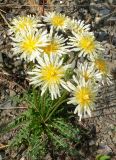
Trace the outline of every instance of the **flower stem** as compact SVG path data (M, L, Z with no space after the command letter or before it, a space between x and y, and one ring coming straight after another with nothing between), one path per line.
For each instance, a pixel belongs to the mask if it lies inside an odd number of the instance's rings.
M65 91L58 101L54 104L52 108L54 109L50 112L49 112L47 116L48 116L45 121L45 122L49 120L54 113L58 108L60 105L67 101L67 99L64 99L66 96L68 92L66 91Z

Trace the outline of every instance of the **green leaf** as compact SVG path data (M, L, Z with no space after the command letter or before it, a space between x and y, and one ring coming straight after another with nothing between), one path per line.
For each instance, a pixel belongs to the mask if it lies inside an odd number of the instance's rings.
M27 153L27 154L31 159L32 160L36 160L38 158L43 160L44 155L45 157L46 149L46 145L47 141L45 135L43 131L42 126L40 126L37 131L37 128L34 133L33 131L33 135L32 133L28 141L29 143L29 147Z
M104 155L97 155L96 160L110 160L112 158L110 156Z
M60 134L61 134L65 137L77 142L79 139L77 137L78 133L79 135L79 130L74 128L74 127L71 126L71 124L65 122L64 119L60 119L58 118L57 120L56 118L52 124L54 128L58 130Z

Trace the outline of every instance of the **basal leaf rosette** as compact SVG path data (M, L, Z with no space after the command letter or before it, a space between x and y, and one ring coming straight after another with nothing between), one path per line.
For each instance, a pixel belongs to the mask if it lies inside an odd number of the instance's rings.
M61 88L65 88L68 89L68 88L64 80L65 76L65 74L68 68L70 68L70 65L63 65L63 59L59 59L59 57L57 56L52 56L54 55L49 56L45 54L43 57L38 59L38 65L30 72L27 73L30 75L29 81L30 79L30 84L32 84L36 87L40 86L41 92L41 96L48 90L51 96L51 100L56 99L61 96L60 92Z

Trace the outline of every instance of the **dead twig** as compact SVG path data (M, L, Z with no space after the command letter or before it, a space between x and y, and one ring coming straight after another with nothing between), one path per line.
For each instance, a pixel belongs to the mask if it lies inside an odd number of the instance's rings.
M0 3L0 7L15 7L13 6L17 7L20 6L18 7L26 6L30 6L28 4L20 5L22 4L14 3L5 4L7 3ZM91 6L89 4L76 4L77 7L84 7ZM116 6L115 4L111 4L108 6L115 8ZM60 6L69 7L69 6L64 4L60 4ZM48 4L51 3L51 2L52 1L48 0L47 1ZM38 6L38 4L34 4L36 5L32 5L34 6ZM99 7L99 4L97 4L95 5ZM103 5L103 3L100 3L100 5ZM50 6L54 6L56 5L52 5ZM33 0L30 0L31 1ZM28 0L28 1L29 1L29 0ZM48 6L48 5L47 5L47 6Z
M99 27L99 24L104 21L106 20L114 14L116 13L116 9L115 8L113 12L102 17L101 16L101 20L100 18L99 20L96 24L96 28Z
M8 145L6 145L0 144L0 150L2 150L10 146Z
M0 110L7 110L20 109L27 109L27 107L15 107L3 108L0 107Z
M25 89L20 85L13 80L9 79L12 78L10 74L4 71L5 72L0 72L0 81L2 81L2 79L5 79L9 82L14 84L20 88L21 90L25 91Z
M1 9L0 10L1 12L6 13L6 12Z
M36 0L27 0L27 2L31 8L33 8L38 11L38 12L41 16L43 13L43 6L42 5L38 5L35 1Z
M11 26L10 25L3 14L2 15L3 10L2 12L0 8L0 14L4 21L8 26L10 29Z
M111 114L115 115L116 113L103 114L102 112L102 114L90 117L85 117L82 119L87 119L99 117L103 116L104 118L104 116L113 115Z

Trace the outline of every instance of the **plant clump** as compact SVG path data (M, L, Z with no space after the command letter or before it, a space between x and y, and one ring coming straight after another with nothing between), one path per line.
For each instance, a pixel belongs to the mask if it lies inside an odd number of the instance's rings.
M40 18L39 17L30 15L23 17L17 17L12 20L9 31L12 42L12 49L14 55L26 61L29 67L27 73L29 82L32 87L31 95L27 94L28 109L15 121L17 126L22 126L19 132L15 138L12 144L17 145L26 142L28 156L35 160L38 156L41 159L45 155L47 146L52 144L56 149L63 149L66 151L72 151L71 147L73 143L79 141L78 136L79 130L70 124L64 110L67 102L76 106L73 113L78 114L80 120L87 115L91 116L91 110L94 110L97 94L100 87L104 82L111 83L111 78L107 63L104 59L104 49L100 42L95 39L94 33L90 31L90 25L86 25L84 21L72 19L62 14L54 12L44 14L46 15ZM13 126L11 122L9 128Z

